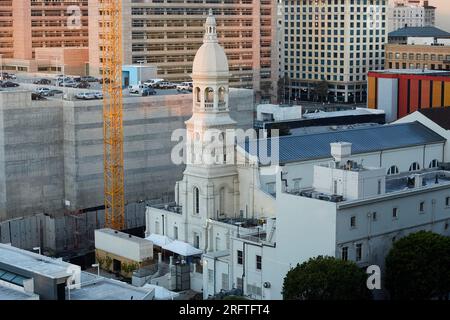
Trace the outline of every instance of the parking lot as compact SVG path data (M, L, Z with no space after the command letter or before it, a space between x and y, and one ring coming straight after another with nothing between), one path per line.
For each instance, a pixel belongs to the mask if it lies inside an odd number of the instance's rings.
M71 88L57 85L57 75L49 75L35 74L19 73L15 75L17 79L11 80L3 80L6 81L11 81L20 85L17 87L0 88L1 91L29 90L36 93L37 88L47 88L55 92L51 96L41 95L44 99L63 99L63 92L64 94L64 99L69 100L77 100L74 96L78 93L92 92L91 93L102 93L102 84L98 82L89 82L90 88ZM183 94L190 93L186 91L180 92L175 89L155 89L157 96ZM123 97L137 97L142 96L139 94L130 94L128 88L123 88ZM51 84L34 84L34 82L41 79L48 79Z

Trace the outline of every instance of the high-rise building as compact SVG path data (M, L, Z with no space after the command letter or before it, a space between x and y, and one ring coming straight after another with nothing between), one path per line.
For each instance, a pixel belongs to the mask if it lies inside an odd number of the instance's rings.
M0 1L0 13L2 18L0 22L1 29L0 34L0 53L4 59L11 59L2 62L6 69L11 69L19 71L55 71L64 69L63 64L68 65L66 71L72 68L73 72L79 73L88 62L88 52L86 48L88 44L88 14L87 10L88 0L55 0L51 1L39 0L10 0ZM73 66L78 65L78 70ZM84 52L79 48L85 48ZM76 50L71 51L74 47Z
M332 102L342 102L354 103L366 101L366 76L368 71L382 69L384 65L384 45L387 41L387 31L386 20L387 0L288 0L281 4L284 15L284 50L281 63L283 71L285 87L285 97L291 100L324 100Z
M155 0L141 1L123 0L123 56L124 64L146 63L156 65L158 70L158 77L173 81L189 80L192 69L192 61L203 40L203 25L209 9L212 9L217 19L218 40L225 49L230 65L231 76L230 81L231 86L237 87L254 88L257 92L261 89L263 95L269 95L270 87L276 85L278 66L276 60L278 53L273 33L275 26L276 0L237 0L233 1L221 0L200 0L196 1L186 0L173 1L167 0ZM101 67L101 50L100 46L102 17L99 8L100 0L89 0L90 38L90 65L91 75L99 74Z
M418 27L433 26L435 25L436 15L435 16L436 7L429 5L429 1L417 0L395 0L392 7L391 5L388 10L388 28L390 32L406 27Z

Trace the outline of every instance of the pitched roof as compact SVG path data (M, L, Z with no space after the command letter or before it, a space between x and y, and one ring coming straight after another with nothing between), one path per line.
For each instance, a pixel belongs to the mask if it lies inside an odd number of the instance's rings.
M410 123L374 126L340 131L301 135L285 136L279 137L279 144L278 151L280 164L291 162L306 161L310 160L331 158L331 150L330 143L337 142L348 142L352 143L352 154L361 154L386 150L410 147L420 145L438 143L447 141L443 137L418 122ZM268 150L267 154L270 158L272 151L272 143L275 138L247 141L239 144L245 151L245 152L253 156L258 156L260 162L264 162L265 150L265 144Z
M450 130L450 107L440 107L442 108L421 109L418 111L421 113L432 121L439 125L441 127L447 130Z
M449 37L450 39L450 33L447 32L438 28L432 26L428 26L426 27L407 27L401 28L388 34L388 37Z

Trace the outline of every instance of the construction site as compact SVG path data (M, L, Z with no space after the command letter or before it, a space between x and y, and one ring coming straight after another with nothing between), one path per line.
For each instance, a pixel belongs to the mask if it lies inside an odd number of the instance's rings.
M52 99L41 101L31 101L31 91L26 90L0 91L0 238L2 243L10 243L14 246L27 249L39 246L49 253L82 252L93 248L94 230L105 226L104 195L104 165L102 101L96 100L89 101ZM167 203L173 200L175 182L181 178L184 167L173 164L170 158L172 148L177 142L171 140L172 131L185 127L184 123L192 114L192 94L163 94L149 97L123 97L124 161L124 229L144 228L145 222L145 204ZM253 91L245 89L230 89L231 112L238 121L238 127L245 129L252 127L253 115Z

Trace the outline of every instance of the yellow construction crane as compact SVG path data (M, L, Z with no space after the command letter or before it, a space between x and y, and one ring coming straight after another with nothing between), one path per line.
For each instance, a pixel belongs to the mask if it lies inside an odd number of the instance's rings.
M122 89L122 2L121 0L101 0L102 30L102 60L103 94L103 122L104 144L104 183L105 217L105 227L121 230L125 228L124 221L124 171L123 148L123 112Z

